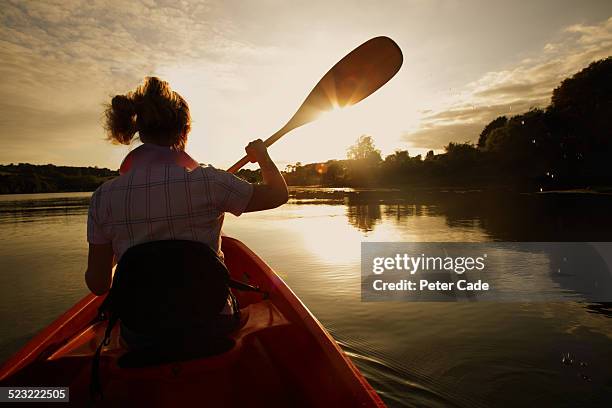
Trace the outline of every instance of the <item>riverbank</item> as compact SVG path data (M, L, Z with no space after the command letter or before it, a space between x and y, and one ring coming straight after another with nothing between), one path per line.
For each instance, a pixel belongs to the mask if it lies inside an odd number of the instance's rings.
M106 168L88 167L56 166L52 164L42 165L36 165L24 163L16 164L0 165L0 194L20 194L73 192L92 191L105 181L118 176L118 172Z

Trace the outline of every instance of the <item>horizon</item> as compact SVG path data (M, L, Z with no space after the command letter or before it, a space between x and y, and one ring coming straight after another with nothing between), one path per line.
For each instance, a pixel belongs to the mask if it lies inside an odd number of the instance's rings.
M477 1L466 4L443 0L434 4L417 1L379 7L374 3L363 3L359 9L341 1L336 8L317 3L304 6L242 4L240 9L234 2L172 7L146 7L140 4L101 7L64 2L25 4L10 2L2 9L3 73L0 87L3 103L0 124L4 144L0 163L50 164L116 169L131 147L114 146L104 140L102 122L103 106L113 94L129 92L147 75L158 75L189 101L194 125L186 150L198 161L225 169L243 155L245 145L252 139L265 138L282 126L323 74L346 53L373 36L388 35L403 49L405 64L394 79L360 104L328 115L291 133L271 148L271 155L280 168L294 162L313 163L344 159L348 147L362 134L372 135L384 158L398 148L414 156L433 150L439 153L448 142L475 142L484 125L499 115L511 116L548 105L552 91L563 80L612 52L612 4L598 0L578 5L549 1L523 6L500 2L493 6ZM335 11L342 6L343 20L339 22Z

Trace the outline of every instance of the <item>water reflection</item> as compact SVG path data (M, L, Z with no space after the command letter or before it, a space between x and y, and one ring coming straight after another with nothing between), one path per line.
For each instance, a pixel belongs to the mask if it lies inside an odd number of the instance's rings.
M363 204L351 205L350 202L347 206L346 214L349 224L350 224L359 230L364 232L368 232L372 231L376 224L382 220L381 209L381 205L377 204Z
M22 194L0 195L0 222L26 222L48 217L85 214L87 212L91 195L91 192L78 192L76 193L29 194Z
M593 313L603 315L609 318L612 318L612 302L596 302L586 306L587 309L589 313Z
M302 191L299 205L318 204L324 199L327 205L345 206L347 223L363 235L358 240L430 242L437 241L538 241L542 242L577 241L612 241L612 217L608 216L612 201L611 196L540 195L509 195L474 193L431 193L409 194L393 191L342 192L344 200L337 200L337 193L310 191L310 202ZM516 288L528 282L541 290L541 300L561 298L598 301L608 300L612 291L611 259L608 265L600 253L587 243L581 247L582 253L569 260L562 249L537 251L528 256L512 253L502 254L507 260L507 271L500 275L505 278L499 285ZM318 239L324 243L314 250L314 254L338 253L347 248L347 240L344 246L338 245L336 239ZM530 277L518 277L512 264L527 259L524 269L534 272ZM343 238L346 234L326 222L326 234ZM443 219L446 227L441 230L435 221ZM346 260L350 253L355 257L355 251L351 250L341 258ZM418 231L420 235L410 235L411 230ZM310 236L309 240L317 240L317 236ZM308 231L313 225L300 230ZM583 263L587 258L590 264Z
M333 205L346 205L346 213L349 224L363 232L373 232L378 225L390 222L400 225L405 222L407 217L429 217L442 216L449 228L481 229L493 241L612 241L612 215L609 210L612 206L612 195L536 194L525 195L509 194L488 194L479 192L465 193L426 193L380 192L369 191L364 193L342 192L346 197L342 200L330 198L330 193L311 192L311 201L305 200L305 193L301 192L300 204L321 204L320 195L327 197L326 203Z

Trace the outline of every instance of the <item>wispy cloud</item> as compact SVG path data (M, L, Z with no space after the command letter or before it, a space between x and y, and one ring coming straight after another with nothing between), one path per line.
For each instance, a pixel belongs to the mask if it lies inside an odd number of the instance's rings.
M612 17L600 24L592 25L573 25L565 29L560 40L546 44L540 55L521 61L516 65L505 70L487 73L475 82L468 84L452 104L445 109L430 113L423 117L420 127L416 131L404 133L403 138L411 147L441 149L451 141L475 141L483 127L496 116L519 114L533 107L544 107L549 103L552 91L562 80L585 67L593 61L612 55Z
M17 159L37 161L40 155L36 151L58 150L70 140L71 148L81 145L85 148L103 137L101 123L102 104L113 94L123 92L137 84L145 74L155 73L167 66L188 66L197 63L218 89L235 86L232 76L237 68L231 61L247 57L254 61L261 55L271 51L231 38L232 23L220 17L215 5L201 2L146 0L128 2L63 0L27 2L9 0L4 2L0 14L0 98L2 105L0 112L0 128L3 146L0 162ZM107 154L112 147L107 146L100 155ZM92 162L92 155L87 155L86 161Z

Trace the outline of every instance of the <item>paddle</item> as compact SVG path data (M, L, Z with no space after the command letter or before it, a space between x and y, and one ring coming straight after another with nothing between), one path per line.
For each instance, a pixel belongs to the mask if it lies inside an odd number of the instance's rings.
M290 131L305 124L313 121L319 117L321 113L328 111L336 107L343 107L353 105L367 97L388 82L399 70L403 61L402 53L398 45L388 37L381 36L370 39L352 51L332 67L322 78L313 89L293 116L283 127L263 142L268 147ZM244 157L228 169L233 174L249 162L248 156Z

